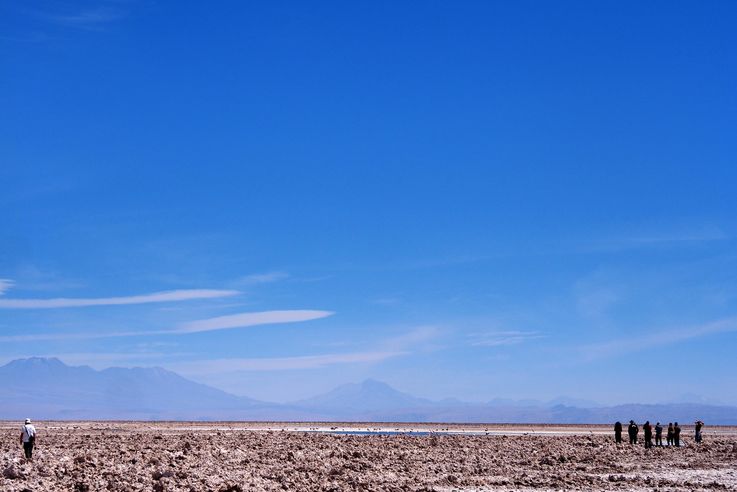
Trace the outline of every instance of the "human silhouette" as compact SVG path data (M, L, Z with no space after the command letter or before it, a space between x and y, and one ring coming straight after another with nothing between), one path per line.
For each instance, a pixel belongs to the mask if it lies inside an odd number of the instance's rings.
M697 443L701 443L702 441L702 435L701 431L704 425L703 421L697 420L695 423L695 442Z
M681 428L678 423L679 422L675 422L674 427L674 443L676 447L680 447L680 438Z
M660 423L661 422L657 422L655 428L655 445L661 447L663 446L662 441L662 436L663 428Z
M614 426L615 440L616 443L621 443L622 441L622 426L621 422L617 421Z
M667 434L667 445L669 446L673 446L674 444L674 430L673 423L669 423L668 425Z
M628 431L629 439L630 444L637 444L637 437L639 432L639 428L636 423L632 420L631 419L628 427Z
M651 448L652 446L652 427L648 420L646 421L643 426L644 436L644 444L645 448Z

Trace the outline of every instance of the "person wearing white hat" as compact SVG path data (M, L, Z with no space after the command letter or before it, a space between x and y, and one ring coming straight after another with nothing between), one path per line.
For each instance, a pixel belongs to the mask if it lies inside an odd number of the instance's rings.
M23 446L25 454L25 458L29 461L32 461L32 455L34 444L35 446L36 431L35 427L31 424L31 419L27 418L24 423L20 437L20 441Z

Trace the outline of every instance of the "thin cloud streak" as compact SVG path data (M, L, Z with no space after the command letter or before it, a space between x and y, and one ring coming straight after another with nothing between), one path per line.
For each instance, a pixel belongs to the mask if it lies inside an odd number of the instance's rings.
M268 272L264 273L247 275L238 279L233 283L237 286L247 286L268 283L272 283L289 278L289 273L278 271Z
M73 333L55 333L0 336L0 342L21 342L75 340L110 338L131 337L162 336L181 335L226 329L243 328L263 325L293 323L320 319L335 314L329 311L307 310L282 310L245 313L201 320L183 324L179 328L166 330L109 332Z
M704 226L697 228L679 229L668 231L649 231L637 234L631 234L597 240L589 243L587 249L591 251L614 252L632 249L684 245L727 240L731 237L721 229L713 226Z
M287 323L308 321L332 316L335 312L319 310L276 310L274 311L268 311L228 315L185 323L175 330L176 333L191 333L236 328L241 328L259 325Z
M63 24L79 26L84 26L97 25L113 21L121 17L120 13L107 9L100 9L96 10L84 11L69 15L51 15L47 16L47 19Z
M12 288L14 284L14 281L10 279L4 279L0 278L0 296L5 294L5 292L6 292Z
M381 345L384 350L395 351L402 351L409 347L417 348L418 346L422 346L436 339L442 335L442 332L437 326L419 326L404 334L386 339Z
M17 343L43 341L81 340L88 339L94 339L120 337L129 336L135 336L144 333L156 334L158 332L119 332L101 333L72 333L48 334L10 335L0 336L0 342L7 343Z
M338 364L375 363L389 359L413 354L411 350L424 343L437 337L440 332L436 327L428 326L421 326L402 335L387 339L377 345L374 350L359 352L352 352L268 358L227 358L207 360L202 360L167 366L173 370L194 376L203 376L244 371L256 372L277 371L307 369L315 369Z
M43 11L29 11L28 13L49 23L67 27L91 30L101 30L107 25L128 16L128 12L113 5L104 5L96 8L92 8L83 10L69 11L64 13Z
M366 352L335 354L327 354L304 356L272 358L231 358L195 361L188 363L166 365L172 370L183 374L206 375L242 371L270 371L312 369L338 364L367 363L379 362L391 358L408 354L408 352L400 351L376 351L374 352Z
M127 305L154 303L187 301L188 300L221 298L234 296L241 293L236 290L190 289L158 292L147 294L128 296L100 298L63 298L41 299L0 299L0 309L47 309L100 306Z
M535 331L495 331L493 332L480 333L468 335L471 339L471 345L476 346L493 347L519 344L531 340L543 338L545 336Z
M692 339L715 334L737 331L737 317L730 317L703 324L661 331L639 337L634 345L631 338L618 339L596 344L590 344L578 347L583 356L584 360L589 361L631 353L649 349L656 345L669 345Z

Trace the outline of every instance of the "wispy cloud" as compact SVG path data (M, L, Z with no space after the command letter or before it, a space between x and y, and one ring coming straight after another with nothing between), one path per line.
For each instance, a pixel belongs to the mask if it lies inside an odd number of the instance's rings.
M638 335L636 343L630 337L612 340L600 343L582 345L577 348L584 360L588 361L651 349L652 347L673 344L714 334L737 331L737 317L729 317L706 323L663 330L644 335Z
M437 337L440 332L434 327L420 327L402 335L384 340L373 350L365 351L263 358L224 358L164 363L165 367L187 376L202 376L247 371L253 372L316 369L336 365L377 363L393 358L409 355L416 346ZM140 351L132 353L97 353L93 354L79 353L55 354L68 362L89 365L100 368L111 363L125 364L140 363L150 360L180 359L191 354L179 353L165 353L157 351ZM322 317L332 314L324 311L283 311L279 312L247 313L251 318L242 318L241 323L246 319L251 327L258 318L262 324L303 321L316 318L319 312ZM125 336L164 335L182 334L183 332L175 330L164 331L93 334L25 335L0 337L0 341L32 341L44 339L58 339ZM206 329L221 329L210 323ZM285 313L277 318L273 313ZM220 323L216 326L224 326Z
M413 261L404 265L404 268L409 269L427 269L436 268L451 267L481 262L489 260L492 256L484 255L460 255L449 257L419 260Z
M247 275L239 278L234 281L234 286L247 286L277 282L289 278L289 274L281 271L270 272Z
M263 325L292 323L308 321L327 317L335 314L329 311L309 310L281 310L244 313L201 320L185 323L174 329L164 330L138 331L106 331L71 333L54 333L11 335L0 336L0 342L20 342L77 340L111 338L181 335L193 333L238 328L243 328Z
M715 227L704 227L699 229L686 230L661 233L636 235L623 239L626 243L643 245L669 243L697 242L714 241L723 240L728 238L725 232L719 228Z
M648 230L637 232L621 233L608 238L603 238L589 243L589 249L596 251L616 251L640 248L675 246L725 240L730 238L721 228L710 225L674 228L668 230Z
M386 339L380 345L383 350L396 351L403 351L410 348L416 349L423 346L427 348L427 344L432 341L437 339L443 332L436 326L419 326L403 334Z
M373 363L407 354L407 352L378 351L360 352L336 354L328 354L272 358L229 358L205 360L166 365L172 370L187 375L206 375L242 371L269 371L311 369L340 364Z
M434 326L421 326L398 336L385 339L376 344L373 349L368 351L333 353L325 354L267 358L232 358L203 360L170 365L170 369L189 375L200 376L242 371L275 371L305 369L315 369L333 365L348 364L373 363L381 362L388 359L412 354L417 348L425 343L438 337L441 332Z
M545 336L536 331L520 331L511 330L507 331L494 331L469 334L470 344L474 346L479 346L492 347L499 346L514 345L536 339L542 338Z
M389 306L394 306L398 305L403 301L398 297L384 297L380 298L377 298L369 301L370 303L378 305Z
M8 290L12 288L14 284L14 281L9 279L0 279L0 296L5 294Z
M46 22L66 27L90 30L102 30L106 25L119 20L127 16L129 12L121 7L122 3L118 2L104 1L96 5L92 4L85 8L69 9L50 11L29 11L28 13Z
M48 40L49 38L45 33L41 32L28 32L30 33L12 36L4 35L0 36L0 40L13 42L20 43L38 43L43 42ZM15 197L11 196L4 196L0 199L0 203L9 203L15 201Z
M261 358L225 358L167 363L163 364L169 369L185 375L198 376L244 371L277 371L307 369L314 369L336 365L377 363L385 360L410 354L409 347L436 337L437 331L431 327L421 327L403 335L385 340L378 350L283 357ZM70 363L85 364L100 368L113 363L123 364L140 363L149 360L179 358L192 354L152 352L143 351L131 353L71 353L54 355ZM101 336L125 336L155 334L176 334L182 332L174 331L157 331L155 332L134 332L105 334ZM295 315L288 317L282 317L282 322L291 322L306 319ZM14 338L22 338L26 341L37 340L38 336L26 335ZM89 334L65 334L57 337L87 337ZM267 313L248 313L265 316L261 319L275 320ZM14 337L0 337L1 342Z
M109 8L99 8L97 9L77 12L73 14L61 15L48 15L47 18L63 24L79 26L86 26L97 25L110 22L118 19L123 16L120 12Z
M335 314L331 311L315 310L276 310L274 311L269 311L235 314L200 320L185 323L180 326L174 331L178 333L190 333L217 330L236 328L241 328L259 325L300 322L324 318Z
M37 265L26 263L21 265L17 268L13 279L17 288L21 288L25 291L64 291L83 288L87 286L80 279L66 278L57 272L41 269Z
M579 292L576 296L576 306L578 311L584 316L591 318L601 317L613 306L620 300L620 296L612 289L601 288L593 290Z
M188 290L177 290L130 296L95 298L63 298L41 299L0 299L0 309L48 309L78 307L124 305L183 301L199 299L208 299L235 296L241 292L234 290L190 289Z
M619 279L610 272L599 270L575 282L574 289L574 293L577 311L583 316L589 318L603 318L617 303L622 301L624 287L620 285Z
M46 333L34 334L12 335L6 335L0 336L0 342L7 343L21 343L28 342L51 341L76 340L94 339L133 336L144 334L155 334L158 332L93 332L91 333Z

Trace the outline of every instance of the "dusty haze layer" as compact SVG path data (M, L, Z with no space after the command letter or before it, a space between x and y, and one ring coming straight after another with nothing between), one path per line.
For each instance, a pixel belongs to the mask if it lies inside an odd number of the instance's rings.
M0 491L152 491L341 490L572 490L737 490L737 428L708 428L703 445L693 445L689 429L684 429L686 447L678 449L651 449L614 444L607 426L535 426L369 424L190 423L94 422L39 422L39 441L33 464L24 463L18 440L20 424L13 422L0 423L1 442L0 453ZM319 430L376 431L413 431L414 435L349 435L314 432Z

